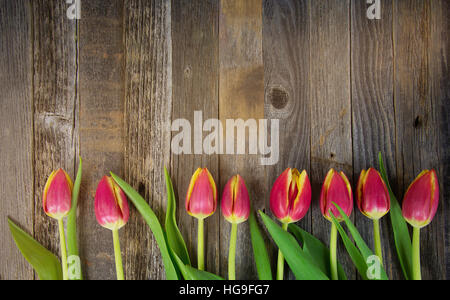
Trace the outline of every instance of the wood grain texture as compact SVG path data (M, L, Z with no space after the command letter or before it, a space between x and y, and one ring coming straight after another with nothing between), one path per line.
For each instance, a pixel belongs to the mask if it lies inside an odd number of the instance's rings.
M433 169L441 170L441 150L439 112L436 108L441 106L445 99L445 94L448 90L448 80L445 89L439 82L448 75L448 70L442 68L443 63L448 65L448 53L444 54L440 48L443 42L433 45L442 33L442 29L432 25L434 20L441 15L438 2L432 5L432 1L394 1L394 37L395 71L394 85L397 141L396 146L399 195L403 195L412 180L424 169ZM445 271L445 204L442 197L439 209L432 223L421 231L422 267L422 275L424 279L438 279L443 278ZM440 182L443 182L442 171L438 171Z
M32 15L31 8L27 1L4 1L0 7L0 129L0 143L1 153L0 166L2 173L0 180L0 235L2 239L2 245L0 249L0 280L32 279L34 275L32 269L19 252L9 231L7 217L9 217L28 233L33 235L34 208L33 203L33 191L32 122L33 118L32 95Z
M197 1L183 0L173 0L172 5L172 68L172 119L187 119L191 125L193 137L194 124L194 111L202 111L203 121L212 118L218 118L218 86L219 82L218 63L218 22L219 4L218 0L201 0ZM186 242L192 264L197 267L197 220L186 213L185 208L185 197L191 177L198 167L207 167L212 174L216 182L219 183L219 163L217 155L198 154L182 155L171 154L171 172L177 199L177 212L180 230ZM221 255L219 221L221 217L218 209L215 214L205 220L205 270L219 274L219 259ZM194 154L194 139L191 140L192 150ZM172 136L177 135L179 131L173 131ZM204 132L203 138L208 134ZM199 126L203 126L202 122Z
M150 205L160 219L164 221L167 196L163 168L170 165L170 133L172 102L171 85L172 81L171 72L172 62L171 43L171 24L170 1L162 0L149 1L133 0L125 2L125 45L126 49L125 106L125 163L124 167L125 179L148 200ZM126 271L128 279L165 279L165 274L158 246L147 226L136 210L132 209L130 221L125 229L127 243L125 247L126 251ZM179 209L184 210L182 205Z
M75 120L78 103L77 92L77 23L66 18L67 5L63 2L49 1L32 1L33 14L33 91L34 113L34 203L35 211L34 230L35 239L58 256L60 252L57 221L49 217L44 213L42 205L42 194L49 175L54 169L63 168L73 179L78 143L78 138Z
M449 62L450 58L450 41L448 37L450 36L450 2L443 0L431 2L431 12L432 16L431 25L431 51L430 60L431 70L430 74L431 86L431 96L434 102L433 109L435 111L437 122L437 134L439 146L439 166L437 170L439 174L440 190L441 195L440 202L441 220L440 228L435 230L445 231L445 245L444 243L445 254L446 270L441 274L435 275L440 278L448 280L450 277L450 259L449 243L450 231L449 227L450 203L450 196L448 187L450 180L450 66ZM441 248L444 241L438 241Z
M310 174L310 124L311 101L309 92L310 86L310 65L309 61L310 47L310 8L309 1L303 1L285 0L281 1L265 0L263 4L263 44L265 79L265 118L270 119L280 119L280 161L275 166L267 166L267 186L271 187L279 175L288 167L296 168L301 171L305 169ZM311 232L311 211L297 224L305 230ZM272 261L276 260L276 247L272 246ZM266 206L268 213L270 211L269 200L266 195ZM286 278L295 279L290 271Z
M123 84L124 80L123 27L123 6L121 0L107 1L95 0L83 2L80 23L80 60L79 64L80 80L80 114L79 118L80 144L80 153L84 160L82 185L79 202L80 253L86 279L116 279L112 235L111 231L102 227L97 223L94 212L94 198L97 185L103 176L112 171L123 177L123 113L124 109L123 100L124 91ZM119 231L123 253L125 244L124 230Z
M327 1L311 1L310 26L311 30L310 61L311 129L311 180L313 192L312 212L312 233L328 245L331 225L322 215L319 206L319 197L322 183L329 169L334 168L338 171L343 171L352 183L353 165L352 144L351 103L350 58L350 1ZM352 279L355 277L355 271L342 243L338 243L338 259L343 265L348 277ZM353 211L351 218L356 214Z
M260 164L260 155L250 154L250 129L246 129L246 137L240 141L234 128L228 128L226 120L230 119L247 121L249 119L259 120L264 118L264 70L262 52L262 0L241 1L237 0L220 0L219 40L220 81L219 88L219 107L220 119L226 128L225 139L230 130L235 131L234 136L235 154L238 144L245 143L246 155L220 155L220 192L232 176L240 174L244 180L248 189L253 209L258 210L266 207L267 189L265 173L265 167ZM238 226L238 234L236 264L236 279L255 279L256 273L248 223L243 223ZM230 239L231 225L221 216L220 228L221 232L220 245L221 252L220 271L221 276L227 278L228 272L228 251Z
M395 187L396 172L395 149L395 122L393 92L394 63L392 33L393 28L392 1L383 1L381 20L371 20L366 17L367 4L363 1L353 0L351 4L351 39L352 51L351 55L352 101L352 110L354 170L353 177L356 184L362 170L372 167L379 169L378 152L382 153L391 183ZM396 252L389 215L380 220L384 261L393 262L384 264L389 278L396 279L402 278ZM355 205L355 214L356 224L366 242L373 250L373 221L362 215Z

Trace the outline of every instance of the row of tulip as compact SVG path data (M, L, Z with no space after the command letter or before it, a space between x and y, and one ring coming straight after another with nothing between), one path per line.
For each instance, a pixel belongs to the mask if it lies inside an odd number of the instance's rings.
M317 267L318 263L306 256L302 257L308 239L316 239L293 224L305 216L311 205L312 191L310 181L306 171L299 172L296 168L288 168L275 180L270 193L270 206L272 213L282 225L280 229L260 211L262 219L273 239L279 247L276 278L283 279L285 259L298 278L306 278L296 273L311 273L311 278L328 277L335 280L342 278L341 269L336 257L337 237L339 232L352 259L358 267L358 253L339 223L345 221L364 257L370 253L354 227L348 218L353 210L353 194L351 185L345 174L331 169L325 177L320 195L320 208L324 217L331 222L329 253L329 276L325 276ZM188 214L198 219L197 271L192 268L185 244L176 224L175 215L175 200L172 184L166 170L165 172L168 192L168 210L166 218L165 231L148 205L136 191L114 174L110 177L104 176L98 184L95 196L95 215L99 224L112 231L115 255L117 279L124 279L118 231L126 224L129 218L129 209L127 195L146 221L156 238L160 248L168 277L172 278L171 268L175 271L172 279L177 279L180 272L185 279L220 279L215 275L204 271L205 267L204 220L215 213L218 204L217 187L211 173L205 168L198 168L192 177L186 194L185 207ZM412 182L403 199L402 210L403 218L414 227L410 258L412 266L411 274L404 274L411 279L420 279L420 256L419 233L421 228L429 224L437 211L439 195L439 189L436 172L425 170ZM235 262L238 225L250 219L251 232L258 272L264 268L271 268L266 255L256 255L256 248L266 248L260 243L256 245L260 232L255 226L256 222L252 217L250 198L244 179L239 175L235 175L225 185L221 200L221 210L225 219L232 224L228 260L228 280L236 279ZM361 213L374 221L374 243L375 253L382 265L382 259L379 220L391 210L391 198L396 203L395 197L390 189L385 172L380 173L373 168L361 171L356 190L356 202ZM58 221L60 232L62 279L69 279L66 244L63 219L75 210L78 193L65 170L59 169L50 175L44 188L43 207L45 213ZM21 242L25 233L20 231L10 222L11 230L19 248L30 263L36 268L35 261L51 255L36 245L35 249L26 249ZM289 228L305 244L303 250L289 240ZM81 161L75 185L78 189L81 178ZM399 225L398 220L392 223L395 232ZM404 258L398 257L403 266ZM270 270L267 274L266 279L271 277ZM297 272L298 264L303 267ZM364 266L361 275L368 267Z

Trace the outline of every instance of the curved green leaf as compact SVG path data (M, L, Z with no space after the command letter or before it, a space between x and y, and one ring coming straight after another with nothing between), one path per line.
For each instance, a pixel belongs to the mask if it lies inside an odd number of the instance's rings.
M25 258L32 266L41 280L62 280L63 278L61 263L57 257L49 251L16 225L12 220L8 218L8 222L11 233L17 246Z
M317 266L331 279L330 260L330 252L328 247L319 240L309 233L299 227L295 224L290 224L289 229L292 233L303 245L303 251L308 254ZM341 264L338 261L338 272L339 280L347 280L347 277L343 268Z
M182 261L186 265L191 265L189 256L185 242L181 234L177 225L176 218L176 203L175 196L171 179L166 168L164 167L165 178L167 190L167 207L165 223L165 228L168 244L171 249Z
M329 278L311 261L309 256L304 254L304 252L291 234L285 231L266 215L261 211L259 211L264 223L273 239L283 254L287 262L297 279L302 280L329 280Z
M68 215L67 222L67 236L68 256L79 256L78 244L77 237L77 205L79 192L81 183L82 171L82 160L80 156L79 160L79 164L76 179L74 183L72 194L72 205L71 210ZM82 279L81 266L78 266L80 273L79 272L80 279ZM76 262L80 262L77 259Z
M366 262L368 261L369 257L374 256L374 254L370 248L367 245L361 236L358 230L357 229L345 213L336 203L333 203L338 210L339 210L340 214L343 218L347 227L351 234L357 246L363 257ZM383 267L381 265L380 267L381 279L383 280L387 280L388 278L386 273ZM330 212L331 214L331 209Z
M111 172L111 175L115 181L122 189L136 208L140 213L148 225L150 229L154 235L156 241L159 247L164 265L165 266L166 278L170 280L175 280L179 279L174 265L171 258L168 247L166 237L164 233L163 229L157 217L153 211L144 199L140 196L138 192L134 190L131 186L115 174Z
M348 254L353 262L358 271L360 275L364 280L368 280L367 273L368 266L364 258L358 249L348 236L340 224L332 213L330 212L331 217L332 221L335 225L341 237Z
M263 237L258 227L257 221L253 211L249 215L249 222L253 252L258 274L260 280L273 280L272 274L269 256L266 247Z
M412 278L412 245L410 236L406 222L403 217L400 205L397 200L391 188L385 168L381 152L379 154L380 172L383 179L386 184L389 191L390 197L391 208L390 209L390 217L392 225L394 236L394 240L396 247L398 257L404 275L407 280Z
M185 280L224 280L224 278L208 272L199 270L190 266L191 265L184 264L181 259L176 255L178 254L173 253L174 257L174 259L182 275Z

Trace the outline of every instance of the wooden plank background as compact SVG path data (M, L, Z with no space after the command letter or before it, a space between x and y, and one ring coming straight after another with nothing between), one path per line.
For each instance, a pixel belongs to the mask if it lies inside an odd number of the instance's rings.
M43 214L41 200L42 189L51 170L63 167L74 177L79 155L83 157L84 173L78 211L80 248L84 276L89 279L115 279L115 272L111 233L97 224L93 210L94 189L103 175L113 171L124 177L145 197L160 218L164 219L166 194L162 167L167 166L172 177L178 202L178 222L194 264L196 260L197 221L184 213L184 198L191 175L198 166L208 167L218 184L220 194L229 177L239 172L247 182L254 208L270 212L268 192L276 177L288 166L307 170L313 185L313 201L311 209L299 225L328 244L330 224L321 215L318 204L319 191L326 172L332 167L344 171L355 186L360 170L377 165L377 153L383 152L391 182L398 196L402 195L409 184L422 169L437 168L442 194L438 211L431 225L422 231L422 262L424 279L448 279L450 275L448 226L450 165L450 3L446 0L383 0L381 20L369 20L366 16L366 0L141 0L81 1L81 20L69 20L66 15L69 4L55 0L0 0L0 167L4 173L0 180L0 232L3 244L0 250L0 279L35 279L36 275L15 247L6 222L8 215L53 252L59 253L56 223ZM274 166L261 166L257 155L177 154L171 153L172 121L181 117L194 123L194 111L201 111L203 119L262 119L280 119L280 161ZM156 242L138 213L132 208L130 221L120 233L126 279L165 279L164 269ZM230 226L218 212L206 221L206 269L224 277L227 272L227 257ZM247 223L239 226L237 269L237 279L256 279L256 274ZM382 221L383 248L389 278L402 279L388 217ZM371 223L355 208L352 218L368 243L372 244ZM338 256L350 278L358 279L357 273L340 243ZM276 248L266 236L270 256L275 263ZM287 269L286 278L294 278Z

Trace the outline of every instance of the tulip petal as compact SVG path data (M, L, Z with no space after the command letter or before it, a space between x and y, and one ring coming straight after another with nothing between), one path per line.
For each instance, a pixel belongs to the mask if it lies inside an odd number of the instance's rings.
M217 193L215 184L209 171L206 168L197 173L193 175L197 178L193 178L191 181L192 186L190 193L188 193L189 197L186 204L188 213L194 217L202 219L207 217L211 215L215 212L216 208L217 200Z
M278 177L273 186L271 190L270 197L270 207L272 212L278 220L282 220L289 217L289 193L290 185L292 181L292 176L290 167L288 168Z
M51 217L56 219L60 219L65 216L69 213L71 207L72 189L73 185L71 179L64 170L60 169L59 170L52 172L47 181L44 190L43 200L43 204L44 212Z

